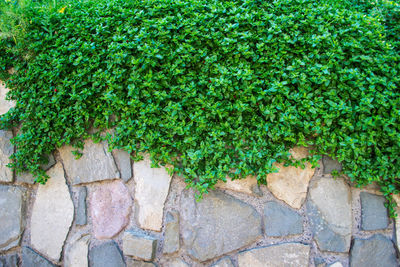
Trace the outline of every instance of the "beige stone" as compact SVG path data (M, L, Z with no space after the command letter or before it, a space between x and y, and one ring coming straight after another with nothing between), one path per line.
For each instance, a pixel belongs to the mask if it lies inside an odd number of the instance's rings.
M75 185L83 183L87 183L104 180L120 178L120 173L117 168L111 153L107 151L107 146L102 143L95 143L91 140L86 140L85 143L82 157L75 160L75 156L70 152L76 150L70 146L65 146L59 149L60 155L64 165L66 173L72 184Z
M31 222L31 243L33 247L47 257L53 260L58 261L60 257L63 246L73 220L74 208L66 181L64 175L64 171L60 162L47 172L50 178L45 185L39 185L32 211Z
M13 180L13 170L7 166L11 161L9 157L13 154L14 150L14 148L10 141L13 136L12 132L8 131L0 130L0 181L3 182L12 182Z
M393 195L393 197L394 200L397 204L396 210L397 216L395 219L396 237L397 243L397 247L400 251L400 194Z
M342 262L336 262L332 264L327 267L342 267L344 266L340 263Z
M226 182L220 181L214 186L217 188L219 188L249 194L253 194L253 190L257 185L257 181L256 177L252 176L250 176L243 179L239 179L233 180L229 178L226 179Z
M302 206L306 198L309 182L314 174L315 170L311 166L311 164L307 163L304 169L293 167L294 166L285 167L281 164L275 164L276 167L280 169L278 173L272 173L267 175L267 185L272 194L279 199L284 201L293 208L298 209ZM304 158L308 156L308 152L307 148L301 147L296 147L292 149L291 148L290 152L293 158L298 160Z
M65 253L64 267L87 267L88 265L88 245L90 237L88 235L82 236L78 235L80 236L78 238L74 238L70 242L66 248Z
M148 155L144 155L144 159L141 161L135 162L133 166L134 171L135 191L135 196L136 218L141 228L156 231L161 231L164 206L169 190L171 180L171 176L169 175L164 167L156 168L151 168L151 162Z
M133 256L143 260L150 261L154 259L157 244L157 240L153 237L132 231L126 231L123 236L123 251L124 255Z
M1 81L0 82L0 115L4 114L11 108L15 106L15 102L11 101L6 100L6 94L8 93L9 89L5 87L5 83Z
M288 244L275 245L267 247L253 249L239 253L238 258L238 267L273 267L280 266L291 267L308 266L309 259L310 247L299 243L286 243Z

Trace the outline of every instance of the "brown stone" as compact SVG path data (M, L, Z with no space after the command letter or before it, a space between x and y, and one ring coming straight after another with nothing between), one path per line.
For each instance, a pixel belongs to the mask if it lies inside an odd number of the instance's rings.
M105 239L114 237L117 234L128 224L131 210L132 200L126 187L120 179L112 182L108 182L97 186L95 188L90 190L89 199L90 199L89 203L93 228L93 233L96 239Z

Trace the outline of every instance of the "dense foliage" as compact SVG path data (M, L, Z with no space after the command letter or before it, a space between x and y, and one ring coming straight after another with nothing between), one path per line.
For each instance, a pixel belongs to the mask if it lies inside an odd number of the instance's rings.
M0 62L12 62L17 72L6 82L11 91L9 97L17 102L16 107L0 118L0 128L21 127L13 142L17 148L12 166L17 171L29 170L35 174L39 183L48 179L39 164L46 161L46 155L64 144L73 144L79 148L91 129L96 129L95 138L105 129L114 128L114 134L107 136L112 148L121 148L133 153L136 160L142 151L149 151L155 165L169 163L174 166L172 171L185 177L187 183L201 194L212 188L218 180L224 180L228 174L235 178L256 175L260 183L265 183L266 174L276 171L273 164L279 162L297 166L303 163L289 160L288 149L297 145L310 146L313 154L307 160L315 164L322 154L336 157L343 165L343 173L360 186L377 181L386 196L400 191L400 68L399 41L400 9L398 3L386 1L346 1L284 0L276 1L262 0L161 0L129 1L100 1L74 2L63 8L26 8L23 13L28 22L22 43L16 45L18 53L1 53Z

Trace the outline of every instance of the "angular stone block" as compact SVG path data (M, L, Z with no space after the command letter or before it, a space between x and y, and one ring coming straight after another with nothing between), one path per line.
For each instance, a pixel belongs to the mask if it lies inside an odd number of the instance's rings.
M133 256L143 260L150 261L154 259L157 245L157 240L153 237L140 233L132 231L126 231L123 236L123 249L124 255Z

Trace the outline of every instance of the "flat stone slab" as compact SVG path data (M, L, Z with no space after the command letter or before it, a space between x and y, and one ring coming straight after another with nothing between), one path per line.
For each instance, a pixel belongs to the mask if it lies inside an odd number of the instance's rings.
M87 267L88 265L88 248L90 236L87 235L83 236L78 236L80 235L76 236L71 240L70 241L66 247L65 252L64 263L64 267Z
M297 234L301 234L303 231L303 220L301 216L295 211L281 204L274 201L266 203L264 210L264 219L265 233L269 236L277 237Z
M368 239L358 239L356 238L350 252L350 266L353 267L376 267L378 266L393 267L400 266L396 258L396 252L393 244L391 240L383 236L384 235L377 234Z
M126 266L129 267L156 267L157 265L153 264L155 263L140 261L128 258L127 261Z
M22 231L22 222L23 216L22 212L23 208L23 193L19 188L11 186L0 185L0 251L4 251L13 248L19 244Z
M309 266L309 259L310 247L299 243L288 243L284 244L276 245L266 247L258 248L253 249L239 253L238 258L238 266L241 267L272 267L281 266L290 267Z
M9 91L9 89L5 87L5 83L4 82L0 80L0 115L2 115L8 112L9 109L15 106L15 103L12 101L6 100L6 95Z
M143 160L134 163L135 198L135 207L137 222L141 228L156 231L161 231L163 216L164 205L168 194L171 180L171 176L169 175L164 167L156 168L151 168L151 163L149 155L145 154Z
M31 219L31 241L32 247L50 259L57 261L60 259L62 249L73 220L74 212L74 208L70 193L64 175L64 171L61 163L58 163L47 172L50 178L45 185L39 185L36 195L35 201L33 205Z
M129 153L123 150L113 150L112 153L121 175L121 180L122 178L125 182L129 181L132 177L132 166L131 162L130 155Z
M267 187L275 197L286 202L290 206L298 210L303 204L306 198L309 182L314 174L316 169L313 169L309 163L306 163L304 169L293 167L294 166L285 167L281 164L275 164L276 167L280 169L278 173L272 173L267 175ZM301 147L296 147L290 150L293 159L299 160L308 156L308 152L307 148Z
M105 239L112 238L126 227L129 221L129 217L131 212L132 199L127 188L121 180L115 180L115 181L104 183L92 188L89 192L90 205L89 205L91 213L92 227L94 237L98 239Z
M125 267L125 264L123 256L117 244L113 241L108 241L94 247L89 250L89 267L104 267L108 266L113 267Z
M335 170L339 172L342 170L342 165L336 159L332 159L331 157L324 155L322 159L323 163L323 169L324 174L328 174L333 173L331 172Z
M0 267L11 267L18 266L19 259L18 254L7 254L5 255L0 255Z
M43 267L57 267L45 258L36 253L35 251L28 247L24 246L23 248L22 246L22 267L34 267L38 266Z
M149 236L145 234L133 231L126 231L123 236L123 251L124 255L133 256L140 259L148 261L152 261L154 259L157 245L157 240L153 237Z
M87 193L87 189L84 185L83 187L80 187L78 193L78 201L76 210L76 214L75 223L78 225L86 225L87 223L87 208L86 201Z
M349 187L343 179L323 178L317 180L310 186L309 193L309 197L307 203L307 213L314 238L320 250L334 252L348 252L350 247L352 222L351 192Z
M252 195L258 195L259 191L256 177L252 176L250 176L243 179L239 179L233 180L229 178L226 179L226 182L220 181L214 186L217 188L224 189Z
M201 201L197 202L192 191L183 191L181 198L181 212L180 231L184 246L187 250L188 254L200 261L206 261L251 244L262 237L261 221L261 217L253 207L242 201L219 191L213 191L206 195Z
M35 183L35 179L33 175L31 173L27 172L22 172L24 173L20 173L16 174L16 182L29 184L33 184ZM41 165L41 168L46 171L56 164L55 158L54 157L51 153L48 158L48 163L46 164Z
M12 162L9 158L13 153L15 148L11 145L10 141L13 137L12 131L8 131L0 130L0 181L3 182L12 182L13 180L13 173L12 169L8 168L7 165L8 164Z
M112 155L103 143L95 143L91 140L86 140L85 143L82 157L76 160L74 155L70 152L76 150L70 146L65 146L59 149L60 155L64 165L65 170L72 184L75 185L83 183L87 183L104 180L120 178L120 173L117 168Z
M385 229L388 227L389 223L388 213L387 209L384 204L385 204L385 197L376 195L365 192L360 192L361 208L361 226L362 230L376 230Z
M169 212L166 214L165 225L165 230L164 239L163 252L164 254L168 254L173 253L179 250L180 246L179 231L179 216L177 212Z
M215 263L212 265L210 266L213 267L234 267L234 266L231 259L229 257L225 257L219 260Z

